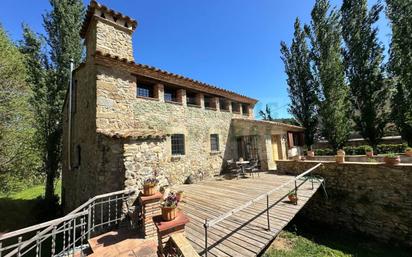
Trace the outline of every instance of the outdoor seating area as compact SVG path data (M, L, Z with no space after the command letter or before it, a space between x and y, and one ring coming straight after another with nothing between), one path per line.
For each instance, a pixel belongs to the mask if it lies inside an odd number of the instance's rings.
M236 161L232 159L226 161L227 169L228 173L233 176L236 176L237 180L240 177L245 177L250 176L248 177L260 176L259 171L260 173L261 169L259 165L259 160L255 159L252 159L248 161L242 159L241 157L240 159Z

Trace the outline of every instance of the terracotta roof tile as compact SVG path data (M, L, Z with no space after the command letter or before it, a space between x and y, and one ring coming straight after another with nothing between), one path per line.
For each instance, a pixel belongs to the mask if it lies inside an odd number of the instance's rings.
M272 121L262 120L256 120L240 118L232 118L232 120L239 121L241 121L253 123L257 123L271 125L277 126L284 127L292 129L299 130L303 131L305 128L300 126L292 125L284 123Z
M151 139L149 138L157 139L161 139L167 136L167 134L157 130L147 129L126 129L115 131L113 130L97 129L97 133L98 133L113 139Z

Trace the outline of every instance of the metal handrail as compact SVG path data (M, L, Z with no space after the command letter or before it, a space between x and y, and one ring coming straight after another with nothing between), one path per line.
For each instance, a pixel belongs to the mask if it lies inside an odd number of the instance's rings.
M18 243L14 244L15 248L6 254L4 257L18 256L22 256L34 248L36 248L36 256L39 256L39 245L49 238L51 238L55 248L55 238L58 233L62 233L64 240L66 240L66 231L68 231L68 246L73 246L73 253L79 239L90 238L90 233L96 229L94 228L105 227L106 225L117 224L121 218L118 211L118 202L124 203L127 202L126 198L132 194L137 192L135 189L129 189L103 194L93 197L63 217L21 229L4 234L0 236L0 257L3 251L10 249L10 245L2 247L4 240L18 237ZM100 204L100 213L101 219L99 224L95 223L96 209ZM25 241L21 241L23 236L29 233L33 233L37 231L36 235ZM76 229L82 230L76 241ZM106 217L108 217L108 221L104 221L103 211L105 211ZM51 256L56 256L56 254L53 248ZM115 210L111 214L111 207L112 205ZM81 218L80 223L76 223L76 219L78 219ZM87 221L83 221L83 217L87 217ZM25 252L21 253L25 248L29 248ZM73 233L68 229L74 228ZM104 204L106 204L106 209L102 208ZM66 225L70 228L66 229ZM112 215L115 218L111 219ZM87 224L87 229L84 228ZM33 246L29 245L36 244Z
M296 194L299 186L303 184L304 182L298 186L296 181L307 175L319 167L323 165L322 163L318 163L318 164L299 175L287 182L286 182L279 186L267 192L260 195L252 200L247 202L244 204L225 213L211 220L205 219L204 225L205 233L205 256L207 257L208 252L207 233L208 228L210 228L214 226L220 222L241 211L248 207L254 203L260 201L266 197L267 201L268 228L270 231L269 212L269 195L293 183L294 183L295 189ZM281 197L284 198L285 196Z

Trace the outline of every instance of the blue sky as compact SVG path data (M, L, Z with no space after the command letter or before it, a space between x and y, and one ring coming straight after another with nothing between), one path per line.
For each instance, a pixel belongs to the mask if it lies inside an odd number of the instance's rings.
M289 44L293 34L293 23L297 16L305 23L310 22L310 12L315 0L212 0L204 1L182 0L177 1L167 0L100 0L100 2L115 10L119 11L138 20L139 25L133 36L134 54L137 62L151 65L240 93L260 100L255 109L255 113L266 104L270 104L277 117L288 117L287 106L289 102L283 64L280 58L280 41L284 40ZM49 9L49 0L0 0L0 22L14 41L21 39L21 23L25 22L37 32L43 33L42 22L42 14ZM383 14L379 22L380 38L386 49L390 40L390 29ZM342 0L331 0L332 5L340 6ZM377 0L369 0L370 6ZM84 1L85 5L90 1Z

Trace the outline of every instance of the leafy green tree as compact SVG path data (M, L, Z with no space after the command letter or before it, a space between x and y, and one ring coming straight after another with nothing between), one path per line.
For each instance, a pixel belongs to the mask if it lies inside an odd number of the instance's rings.
M339 14L335 9L331 9L330 4L328 0L316 0L314 7L311 13L312 20L310 26L305 26L306 32L310 35L312 60L313 60L314 80L318 84L319 92L319 111L322 127L322 133L335 150L342 147L348 139L350 131L350 114L349 91L348 87L345 83L343 58L341 52L341 46L342 42L341 37L340 18Z
M26 73L24 56L20 53L18 49L11 41L2 27L0 25L0 184L2 192L16 189L17 183L23 179L28 183L31 178L36 175L36 170L39 166L40 159L33 145L33 136L35 131L33 127L33 112L31 107L28 103L31 93L30 89L25 82L27 71Z
M394 121L398 128L403 139L407 141L408 145L412 146L412 68L412 0L386 0L387 6L387 15L390 21L392 30L392 40L390 46L390 55L388 69L396 89L396 91L392 99L392 116Z
M345 62L346 74L350 88L350 97L353 109L353 118L356 128L360 133L375 149L384 134L384 128L388 122L389 116L388 108L385 108L389 97L389 88L384 79L383 70L383 47L378 41L378 28L373 26L379 19L379 15L383 8L381 4L374 4L368 13L367 0L344 0L341 9L342 18L341 21L343 38L345 43L345 47L343 53Z
M285 71L287 75L288 91L291 102L289 106L289 111L301 126L305 127L305 143L310 150L314 142L314 136L316 132L318 123L317 106L317 96L318 90L312 74L311 66L310 53L307 43L307 35L302 29L299 19L297 18L294 25L295 32L290 49L288 47L285 42L281 42L281 49L282 59L285 65Z
M45 40L49 48L48 57L41 52L42 45L40 39L35 35L29 29L25 29L23 43L21 47L23 53L27 55L28 60L27 65L30 74L28 80L34 92L33 103L36 109L37 116L38 136L43 155L44 169L46 176L46 188L45 197L48 201L54 199L54 181L58 174L60 168L61 154L62 126L62 110L65 97L69 83L70 71L70 59L74 60L75 65L80 63L82 57L83 49L82 41L79 34L82 24L84 13L84 7L81 0L50 0L51 10L43 16L44 25L46 33Z

